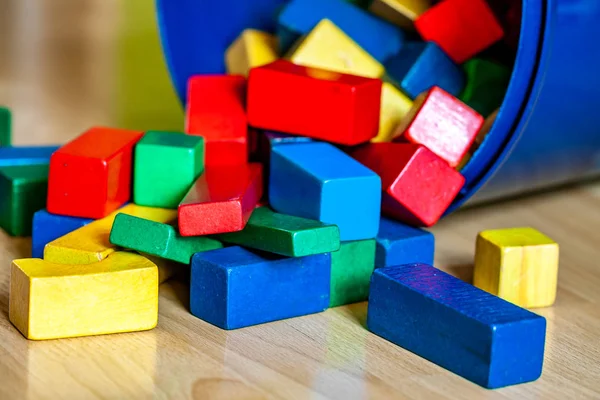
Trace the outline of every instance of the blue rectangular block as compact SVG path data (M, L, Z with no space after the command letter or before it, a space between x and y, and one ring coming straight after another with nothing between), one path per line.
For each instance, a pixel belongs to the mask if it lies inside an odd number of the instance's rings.
M328 308L329 300L331 257L329 253L293 258L247 250L238 246L234 246L196 254L192 257L190 293L190 308L193 315L223 329L235 329L268 322L315 313L323 311Z
M546 322L544 318L481 290L429 265L423 264L410 264L399 266L376 269L371 279L367 321L367 326L370 331L402 347L486 388L496 388L535 380L541 375L544 353Z
M435 248L435 239L433 234L422 229L409 226L387 218L383 217L380 219L379 231L376 238L376 257L375 264L376 268L415 263L420 263L433 265Z
M39 146L37 147L0 147L0 166L13 166L22 165L45 164L49 164L50 158L53 152L57 150L60 146Z
M278 212L317 220L339 226L340 240L345 241L371 239L375 237L379 228L381 196L381 181L379 176L340 150L328 143L312 142L314 143L288 144L281 146L274 146L271 151L271 165L269 185L269 204Z
M386 73L396 86L412 99L434 86L438 86L453 95L458 96L465 86L466 80L462 69L451 60L438 45L433 42L411 42L404 44L399 53L388 59L385 63Z
M32 258L43 258L44 248L46 244L79 228L93 221L93 219L81 218L66 216L51 214L44 210L40 210L33 215L32 230Z
M342 0L291 0L278 16L278 24L282 27L279 31L285 33L279 37L281 50L287 51L295 39L310 32L322 19L329 19L376 59L381 62L399 52L404 40L403 32L393 25L374 16L354 5ZM297 33L296 37L291 33Z

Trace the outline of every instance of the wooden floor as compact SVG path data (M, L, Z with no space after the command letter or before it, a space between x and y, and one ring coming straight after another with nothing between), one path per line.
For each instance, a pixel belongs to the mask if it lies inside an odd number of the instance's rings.
M187 309L188 292L185 283L174 281L161 286L159 327L150 332L39 342L26 341L7 319L10 260L29 256L30 239L15 239L0 233L0 399L45 398L64 399L261 399L266 398L299 399L421 398L550 399L600 398L600 185L590 185L457 213L435 227L437 243L436 265L466 280L471 279L475 235L481 229L528 225L538 228L560 243L561 253L558 299L554 307L537 311L548 319L547 348L543 377L536 382L489 392L367 332L364 327L366 303L330 310L322 314L278 322L227 333L191 316ZM178 127L182 122L160 58L152 25L151 0L0 0L0 104L11 106L15 115L14 144L63 143L91 125L115 125L141 128Z

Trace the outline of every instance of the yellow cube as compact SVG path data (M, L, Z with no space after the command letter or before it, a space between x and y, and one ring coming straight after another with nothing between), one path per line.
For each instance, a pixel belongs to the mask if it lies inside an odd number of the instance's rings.
M323 19L312 29L310 33L296 43L285 57L295 64L325 69L337 72L375 78L381 77L384 73L384 67L333 23L327 19Z
M373 0L369 7L369 11L387 21L404 29L413 30L414 28L414 21L431 6L431 2L428 0Z
M119 213L123 213L150 220L163 223L168 223L176 219L177 214L177 210L166 209L140 206L133 204L128 204L104 218L94 221L89 224L67 234L47 244L44 249L44 260L52 263L73 264L89 264L101 261L107 257L116 250L116 246L112 245L109 241L109 236L115 217Z
M229 47L225 53L225 57L226 69L229 74L238 74L247 76L250 69L264 65L274 61L279 58L277 47L277 39L275 36L265 32L253 29L246 29L240 35Z
M156 327L158 316L158 271L157 266L141 255L125 252L116 252L101 262L84 266L60 264L55 264L39 259L21 259L12 261L9 306L9 319L26 338L34 340L51 339L147 330Z
M380 118L379 131L377 136L370 141L373 142L390 142L392 139L396 128L405 116L411 109L413 104L412 100L401 92L394 86L385 81L382 86L381 103Z
M527 227L519 228L492 230L480 232L477 238L476 247L474 279L473 284L477 287L522 307L528 308L545 307L553 304L556 296L559 255L559 245L548 237L535 229Z

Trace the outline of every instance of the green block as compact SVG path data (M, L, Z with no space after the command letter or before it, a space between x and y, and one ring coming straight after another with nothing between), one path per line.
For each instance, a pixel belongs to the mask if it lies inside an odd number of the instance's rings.
M369 240L350 241L342 242L339 250L335 252L331 253L331 278L330 307L334 307L366 300L368 299L370 278L374 270L376 243L375 239L367 239Z
M488 60L480 59L471 59L462 65L467 78L467 84L459 98L465 103L485 117L489 116L493 111L500 107L503 100L510 81L511 73L510 69L503 65Z
M167 208L176 208L191 186L204 169L204 137L178 133L150 131L138 142L135 149L133 199L135 204L145 206Z
M34 213L39 210L45 208L46 204L49 165L36 165L6 166L0 168L0 227L12 236L27 236L31 234L32 221Z
M229 243L291 257L299 257L336 251L340 248L339 228L334 225L325 224L319 221L277 213L273 211L268 207L261 207L254 210L246 226L242 231L223 234L217 236L219 240Z
M206 237L183 237L178 234L173 226L148 220L125 214L118 213L115 219L110 233L109 240L112 244L162 258L186 264L189 264L191 258L194 253L202 252L217 249L223 247L222 243L217 240Z
M8 108L0 107L0 146L7 146L11 144L12 134L12 117L11 112Z

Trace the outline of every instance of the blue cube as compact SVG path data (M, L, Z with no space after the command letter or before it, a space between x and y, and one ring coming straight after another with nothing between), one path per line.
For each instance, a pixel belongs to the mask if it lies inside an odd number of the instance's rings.
M438 86L454 96L459 96L466 84L466 80L462 69L451 60L438 45L433 42L411 42L405 44L400 52L386 61L385 66L387 75L397 87L401 89L406 95L414 99L420 94L427 91L434 86Z
M0 147L0 166L15 166L39 164L49 164L50 157L60 146L42 146L20 147L6 146L8 147Z
M320 312L328 308L329 302L331 258L329 253L293 258L247 250L238 246L234 246L195 254L192 258L190 293L190 308L193 315L223 329L235 329L278 320Z
M295 40L308 33L323 19L329 19L366 51L379 61L382 62L400 51L404 40L404 34L399 28L343 0L291 0L278 16L280 47L283 53L288 50Z
M367 326L370 331L434 363L486 388L496 388L536 380L541 374L544 355L546 322L544 318L490 294L426 264L410 264L376 269L371 280L367 319Z
M44 248L46 244L79 228L84 226L93 221L93 219L73 217L60 215L51 214L45 210L40 210L33 215L32 230L32 258L43 258Z
M371 239L375 237L379 228L381 197L381 181L379 176L331 144L315 142L313 143L289 144L282 146L274 146L271 151L271 164L269 186L269 203L277 212L317 220L339 226L340 240L345 241Z
M376 252L375 267L379 268L414 263L421 263L433 265L435 248L435 239L433 234L422 229L406 225L402 223L386 218L382 217L380 221L379 230L376 239Z

